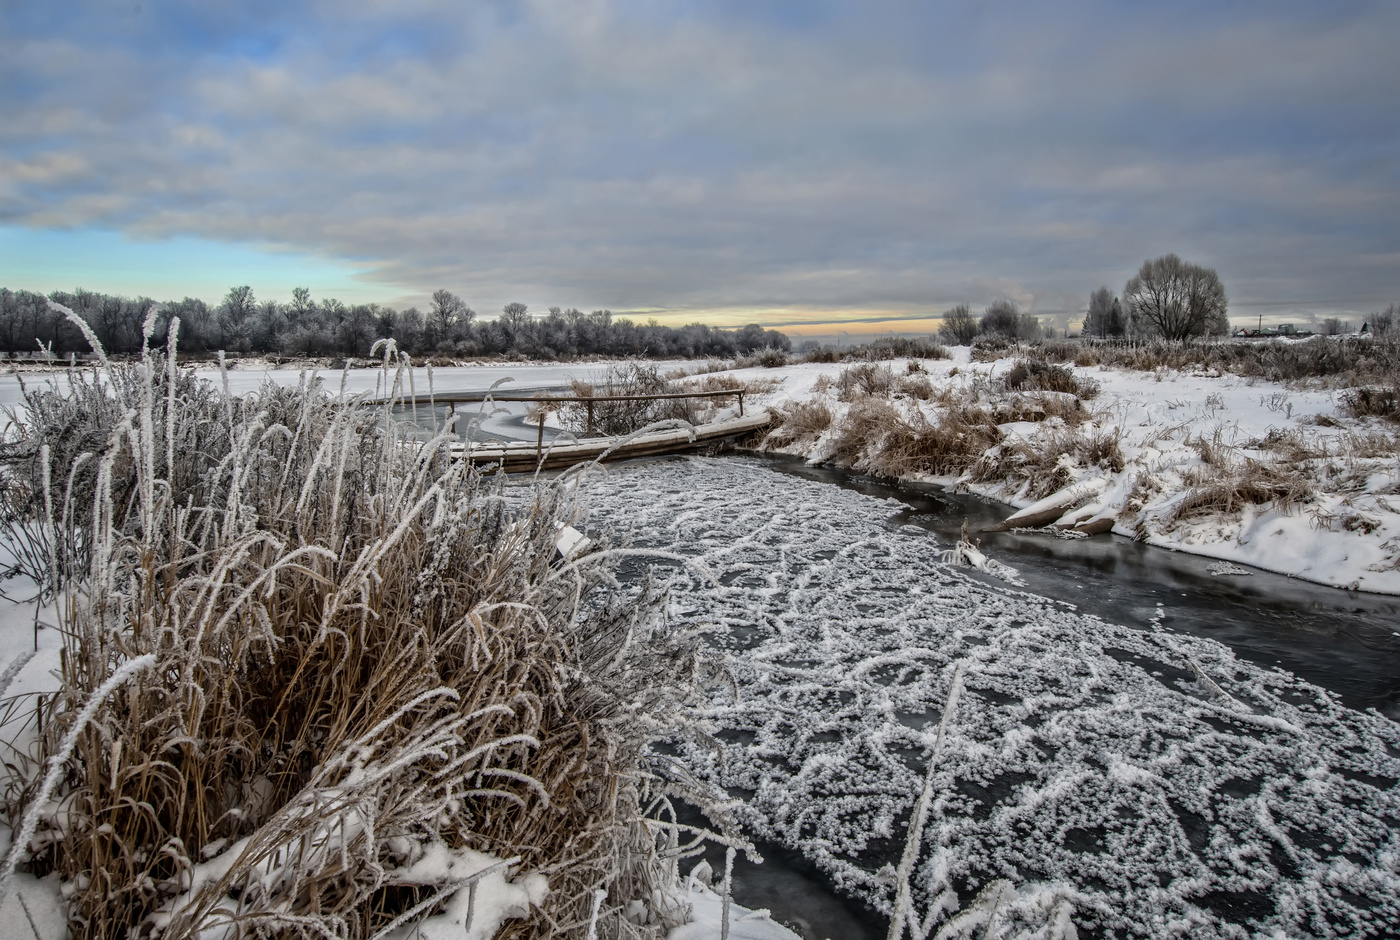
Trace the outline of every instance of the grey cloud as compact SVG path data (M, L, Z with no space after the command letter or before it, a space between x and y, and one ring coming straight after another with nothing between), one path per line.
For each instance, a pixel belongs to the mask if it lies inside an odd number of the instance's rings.
M450 286L485 310L518 296L585 306L689 309L787 307L925 310L948 301L1006 296L1037 308L1063 310L1102 282L1116 288L1145 257L1171 250L1219 268L1232 294L1243 299L1365 294L1379 299L1400 290L1394 268L1371 261L1400 251L1395 170L1382 163L1360 170L1304 138L1319 127L1342 128L1352 153L1396 143L1396 120L1378 109L1399 76L1386 50L1392 13L1320 27L1264 19L1203 32L1155 22L1158 35L1115 32L1081 15L1048 32L1008 27L1004 52L965 70L932 70L890 41L750 31L692 19L656 26L602 3L539 5L521 26L476 17L442 26L462 54L373 58L349 71L335 49L295 43L267 61L155 55L116 46L93 51L45 38L18 42L18 69L29 70L38 91L0 96L2 217L30 225L83 225L272 243L366 262L389 294ZM401 15L367 3L355 15L376 23Z

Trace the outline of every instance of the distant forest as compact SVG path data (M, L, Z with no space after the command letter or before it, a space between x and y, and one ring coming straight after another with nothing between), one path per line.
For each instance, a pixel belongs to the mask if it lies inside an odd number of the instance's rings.
M217 306L195 298L165 303L158 317L154 341L164 346L171 319L179 317L178 347L182 352L256 354L284 357L367 357L377 339L393 338L399 350L417 356L567 358L590 356L667 358L732 357L765 349L790 350L788 336L753 324L732 331L697 323L677 328L615 316L609 311L550 308L539 316L520 303L507 304L497 318L485 321L451 291L437 290L426 313L413 306L401 311L375 304L346 305L335 299L313 300L305 287L293 290L291 301L257 300L250 286L233 287ZM78 290L48 294L0 288L0 352L30 354L48 350L58 356L88 353L89 346L78 327L47 301L67 306L85 320L109 354L139 353L143 321L155 302L148 298L129 298Z

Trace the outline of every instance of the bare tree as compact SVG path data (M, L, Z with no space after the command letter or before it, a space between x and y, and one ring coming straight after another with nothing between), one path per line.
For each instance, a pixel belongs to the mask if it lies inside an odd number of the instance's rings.
M1228 301L1217 272L1213 269L1185 262L1174 253L1156 259L1145 261L1137 274L1126 283L1122 301L1135 332L1154 334L1168 340L1182 340L1199 335L1223 335L1229 328L1226 312Z
M450 341L454 336L461 312L465 306L459 297L447 290L441 289L434 292L428 316L428 326L434 342L443 343Z
M504 306L500 320L513 334L525 329L531 321L527 305L517 302L512 302Z
M1329 317L1320 322L1319 331L1322 335L1332 336L1339 335L1350 331L1350 324L1347 323L1336 317Z
M979 333L979 327L978 322L971 314L967 304L959 304L950 310L944 315L940 328L940 334L945 341L953 345L970 345Z

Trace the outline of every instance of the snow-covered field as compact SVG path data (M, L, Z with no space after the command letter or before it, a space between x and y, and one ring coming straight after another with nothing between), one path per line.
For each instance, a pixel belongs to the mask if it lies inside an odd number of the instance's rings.
M1400 427L1375 419L1360 421L1345 415L1336 389L1298 387L1219 373L1144 372L1095 367L1070 367L1077 377L1098 384L1100 393L1083 403L1088 420L1070 429L1056 416L1042 421L1012 421L999 426L1004 440L988 453L990 459L1019 446L1042 454L1067 483L1093 484L1091 494L1067 505L1062 524L1111 519L1114 532L1151 543L1338 587L1400 595ZM770 405L817 400L829 407L834 419L828 431L776 449L818 461L830 459L837 427L851 407L831 384L847 364L807 364L776 370L748 370L740 374L782 378L782 385L765 399ZM1298 505L1248 503L1231 511L1178 513L1186 499L1216 484L1244 480L1260 466L1306 482L1312 493ZM922 360L918 364L935 390L974 404L997 396L998 383L1015 364L1014 356L988 363L971 362L968 348L955 348L952 360ZM914 477L962 488L1023 508L1037 502L1026 479L975 481L955 475ZM1115 441L1122 456L1122 469L1110 470L1058 453L1069 434ZM896 394L891 403L907 415L917 410L934 419L941 405ZM906 360L889 363L896 377L905 375Z
M635 544L688 555L716 578L679 571L672 614L684 622L714 627L716 643L733 654L735 689L705 706L723 741L722 754L692 747L678 751L694 774L720 783L743 802L742 818L759 836L798 848L848 891L888 908L914 802L924 784L937 727L946 716L947 734L932 770L929 821L911 884L917 917L951 918L990 937L1051 936L1070 919L1091 936L1389 936L1400 931L1400 729L1380 714L1346 709L1325 691L1285 673L1244 662L1213 640L1172 633L1161 617L1144 632L1083 615L1068 604L1015 590L1015 573L969 555L915 527L890 528L884 501L771 471L755 460L694 458L619 467L594 489L592 525L630 530ZM1076 432L1111 435L1124 458L1118 470L1061 460L1058 469L1085 488L1062 522L1112 517L1116 532L1160 545L1341 587L1400 595L1400 471L1394 427L1345 417L1334 392L1212 374L1146 373L1088 367L1073 370L1100 386ZM1237 511L1174 518L1173 511L1202 480L1254 461L1287 461L1289 455L1314 488L1300 506L1248 505ZM54 630L41 630L33 658L33 609L2 602L0 664L12 694L52 688L58 643ZM599 377L609 363L464 367L433 370L437 391L483 390L505 377L522 390ZM63 931L56 885L20 875L0 907L0 933L55 938ZM829 386L846 366L811 364L735 373L780 383L753 403L771 406L820 399L839 420L851 406ZM1014 360L976 364L958 349L954 359L919 363L933 386L976 397L994 389ZM1027 481L922 477L1025 507L1037 501ZM1002 424L1003 446L1051 447L1065 429L1053 419ZM299 371L242 368L227 373L232 392L301 381ZM676 937L717 937L716 897L692 884L697 921ZM326 385L353 393L376 390L377 370L325 374ZM781 929L739 913L731 937L779 937ZM817 462L830 456L830 431L787 449ZM942 713L955 671L964 670L966 691L947 716ZM18 378L2 376L0 405L19 402ZM894 396L896 407L936 414L933 401Z
M411 385L418 396L426 396L430 389L436 394L486 392L497 386L498 394L528 394L541 389L566 387L571 380L598 381L619 362L600 361L581 363L554 363L484 364L412 370ZM380 369L324 370L304 370L271 366L260 359L240 360L223 374L216 367L197 370L200 377L221 388L226 376L229 390L236 395L250 394L267 381L293 388L308 374L318 377L326 388L334 392L343 389L347 395L384 393L384 374ZM520 403L496 403L490 410L476 406L462 413L478 426L478 439L533 440L536 432L533 425L527 428L522 422L528 406ZM0 374L0 408L14 409L22 403L22 387L55 380L62 387L67 380L66 371L43 372L32 370L21 373ZM661 362L661 370L698 368L700 361ZM555 422L546 424L546 438L553 436ZM406 385L411 381L406 373L403 379Z
M923 529L884 525L894 507L886 501L777 473L753 460L690 458L620 467L595 488L593 526L630 531L635 544L687 555L710 574L678 568L672 614L687 624L711 626L717 644L730 652L736 685L707 706L724 750L683 749L690 770L720 783L744 803L740 817L762 837L799 848L845 889L888 907L912 807L921 789L953 673L961 664L967 689L948 718L947 736L933 770L933 800L912 885L917 916L961 914L973 926L995 905L995 921L983 936L1026 936L1070 917L1084 937L1394 936L1400 926L1400 726L1378 714L1346 709L1325 691L1284 673L1237 660L1227 647L1208 639L1118 626L941 560L948 549Z

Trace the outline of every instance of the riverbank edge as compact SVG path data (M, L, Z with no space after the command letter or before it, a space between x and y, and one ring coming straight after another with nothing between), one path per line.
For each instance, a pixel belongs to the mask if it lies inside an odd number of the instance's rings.
M926 435L947 405L910 395L871 396L840 391L842 364L821 371L787 369L788 387L763 402L780 416L771 433L742 443L748 452L800 458L815 466L831 466L885 480L934 485L952 492L971 494L1007 507L1007 521L1059 491L1102 480L1101 489L1068 502L1050 520L1026 520L1025 528L1059 531L1068 537L1111 533L1156 547L1347 591L1400 597L1400 514L1386 500L1400 479L1400 445L1389 427L1337 419L1335 401L1328 392L1312 392L1317 401L1288 415L1282 430L1289 434L1354 433L1386 436L1395 453L1379 459L1391 482L1369 487L1380 507L1354 508L1358 493L1319 485L1302 500L1250 503L1185 524L1170 521L1170 514L1199 489L1201 477L1229 475L1224 461L1257 462L1257 452L1242 446L1215 448L1229 453L1212 467L1209 449L1212 430L1220 427L1215 391L1225 388L1238 406L1245 389L1231 377L1188 374L1170 377L1164 390L1153 376L1136 377L1119 370L1070 369L1087 383L1113 377L1095 389L1092 401L1079 402L1089 416L1083 426L1067 428L1056 419L1001 425L1007 436L972 453L957 473L890 472L881 450L888 446L888 428L861 429L850 417L871 401L888 406ZM1164 442L1160 428L1127 428L1128 397L1114 386L1135 383L1163 397L1182 394L1187 383L1203 402L1181 426L1176 440ZM998 454L1010 444L1041 450L1036 456L1047 470L1071 464L1061 487L1037 492L1023 476L972 474L970 467L1006 469ZM909 376L971 380L985 397L988 383L1003 382L1014 362L974 363L961 354L949 362L908 360ZM1103 459L1096 465L1063 449L1063 437L1082 433L1109 435L1122 450L1115 465ZM1278 395L1307 393L1284 385L1250 381L1248 395L1270 405ZM800 426L803 408L827 412L827 424L784 432L784 416L796 416ZM1272 466L1295 470L1280 455ZM1123 507L1137 498L1141 502L1126 513ZM888 368L900 361L873 364Z

